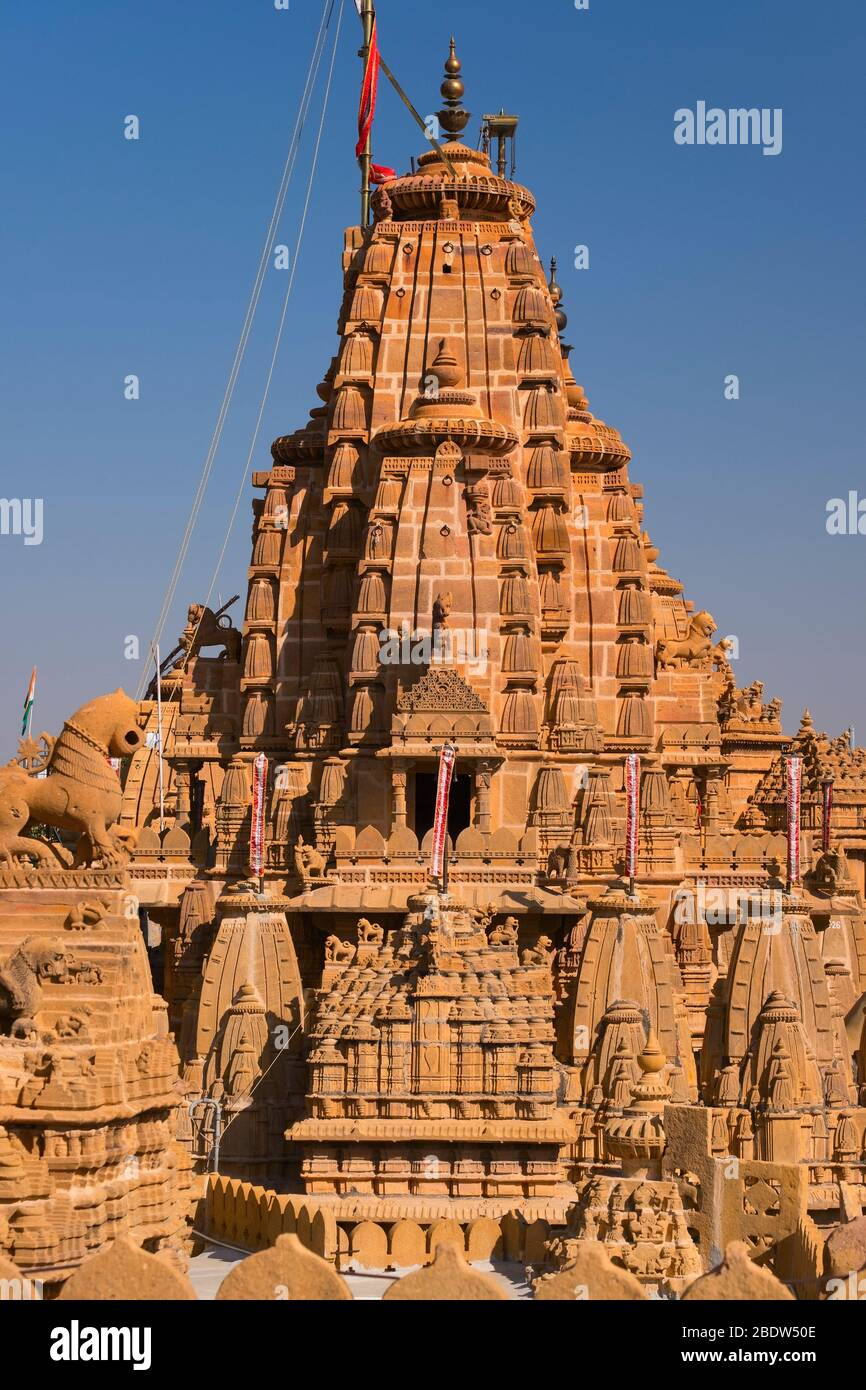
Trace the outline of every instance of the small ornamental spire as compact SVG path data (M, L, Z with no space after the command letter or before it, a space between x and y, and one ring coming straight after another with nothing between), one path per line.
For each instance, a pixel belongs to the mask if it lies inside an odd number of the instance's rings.
M462 134L470 118L470 113L463 109L461 103L465 90L465 86L460 76L462 65L456 54L454 37L450 42L450 53L445 65L445 77L440 89L441 95L445 102L445 107L437 113L439 122L449 141L456 141Z
M563 333L568 323L567 315L562 307L563 291L557 279L557 259L554 255L551 259L550 268L550 279L548 283L548 288L554 307L557 327L559 332Z

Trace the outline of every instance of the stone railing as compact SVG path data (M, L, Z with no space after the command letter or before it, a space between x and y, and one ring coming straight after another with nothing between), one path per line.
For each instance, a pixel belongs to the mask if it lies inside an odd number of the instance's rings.
M202 1234L251 1253L271 1247L282 1234L296 1235L303 1246L340 1269L403 1269L431 1264L441 1243L454 1243L469 1260L486 1261L492 1258L527 1265L543 1258L544 1247L555 1225L564 1225L567 1202L554 1212L550 1202L528 1203L520 1214L504 1206L501 1214L486 1217L473 1214L472 1204L447 1203L449 1216L442 1215L436 1202L406 1203L404 1209L389 1202L389 1215L382 1215L384 1203L374 1198L360 1198L347 1210L346 1200L341 1201L339 1222L326 1202L298 1195L284 1195L234 1179L219 1176L209 1178L206 1193L200 1208L199 1229Z

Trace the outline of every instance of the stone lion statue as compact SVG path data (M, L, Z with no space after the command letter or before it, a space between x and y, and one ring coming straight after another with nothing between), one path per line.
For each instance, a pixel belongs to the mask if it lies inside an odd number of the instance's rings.
M223 646L223 659L232 662L240 661L242 634L235 628L227 614L218 617L212 609L201 604L194 603L189 606L186 626L180 638L180 645L184 653L182 664L203 649L215 646Z
M300 879L321 879L325 878L326 862L325 857L312 845L308 844L304 841L303 836L299 836L294 849L294 862L296 871Z
M330 963L350 963L355 955L355 947L349 942L345 942L335 935L328 937L325 943L325 960Z
M679 639L663 639L658 642L656 648L656 661L659 670L706 663L713 651L712 637L718 628L711 614L704 610L692 615L686 637Z
M129 836L117 826L122 804L121 782L107 759L129 757L141 748L144 736L138 724L138 706L120 689L82 706L65 724L56 741L43 733L39 741L48 750L43 762L33 758L34 740L22 740L19 759L0 769L0 860L11 868L17 859L29 858L42 867L69 867L71 863L118 865L126 861L130 851ZM74 862L63 845L43 841L25 833L30 825L42 825L76 833L79 837Z
M366 918L359 919L357 931L359 944L372 945L381 946L384 940L384 929L377 923L372 923Z

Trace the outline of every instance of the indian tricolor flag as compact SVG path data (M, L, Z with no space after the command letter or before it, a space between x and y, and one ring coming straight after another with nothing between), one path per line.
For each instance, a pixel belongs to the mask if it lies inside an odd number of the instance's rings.
M32 719L32 714L35 696L37 670L34 666L31 676L24 704L21 737L23 738L29 735Z

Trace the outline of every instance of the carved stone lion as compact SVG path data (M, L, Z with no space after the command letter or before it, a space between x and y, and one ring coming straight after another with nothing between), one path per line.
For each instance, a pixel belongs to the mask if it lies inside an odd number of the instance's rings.
M229 617L225 614L218 618L211 608L194 602L188 609L187 624L179 640L184 653L181 664L185 664L190 658L205 648L220 646L224 648L223 659L236 663L240 658L242 634L233 626Z
M88 984L101 984L102 972L98 966L85 962L75 961L63 947L49 940L30 937L24 940L0 968L0 1019L7 1018L13 1036L29 1036L35 1028L34 1020L41 1004L43 983L58 984L77 982Z
M711 614L704 610L691 617L688 633L686 637L681 639L663 639L658 642L656 648L656 659L658 668L662 670L692 665L705 665L713 653L712 636L718 628Z
M538 938L535 947L523 949L520 963L525 967L549 967L552 963L555 952L551 939L544 935Z
M350 963L355 956L355 947L349 942L342 941L339 937L333 935L328 937L325 943L325 957L327 962L337 964Z
M324 857L314 846L306 844L302 836L300 835L294 849L294 862L298 876L302 879L324 878L325 874L326 862Z
M372 923L367 918L361 918L358 923L358 940L359 944L371 945L382 945L384 938L384 931L381 925Z
M10 869L17 858L33 858L42 867L68 867L71 859L65 847L26 834L29 825L43 825L77 833L79 839L75 862L90 863L100 860L109 865L122 864L128 856L128 846L117 827L122 801L121 783L107 759L128 757L140 748L144 738L137 722L138 709L134 702L120 689L84 705L66 722L56 742L43 735L51 747L44 778L27 771L16 761L0 769L0 858ZM22 743L22 757L26 758L31 741Z

